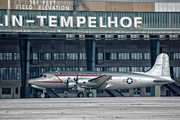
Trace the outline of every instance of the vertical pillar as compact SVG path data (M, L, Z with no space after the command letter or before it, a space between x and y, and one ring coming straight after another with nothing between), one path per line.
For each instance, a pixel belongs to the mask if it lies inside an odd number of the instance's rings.
M146 87L142 87L144 88L140 88L140 95L141 97L145 97Z
M96 44L95 46L95 40L93 40L92 43L92 71L95 71L95 48Z
M154 39L151 39L150 44L151 58L151 66L152 68L154 64L156 59L157 55L160 54L160 43L158 38L159 37L154 35L149 37ZM155 97L159 97L160 95L160 86L152 86L151 89L151 96Z
M94 71L95 69L95 41L94 36L90 35L86 35L86 39L87 37L86 42L86 61L87 71Z
M86 61L87 71L95 71L95 45L96 47L95 36L93 35L87 35L85 36L86 40ZM96 96L97 90L95 89L91 89L91 91L94 95L95 98Z
M132 97L134 96L134 89L129 89L129 96Z
M19 38L20 49L21 59L21 92L20 90L21 95L20 93L21 98L29 98L30 96L30 87L26 86L28 85L27 80L29 76L29 64L30 60L29 62L30 56L30 40L29 42L26 38L25 39L26 35L20 35Z
M28 84L29 76L29 72L30 58L30 42L31 41L27 40L27 63L26 67L27 65L26 70L26 87L30 86Z

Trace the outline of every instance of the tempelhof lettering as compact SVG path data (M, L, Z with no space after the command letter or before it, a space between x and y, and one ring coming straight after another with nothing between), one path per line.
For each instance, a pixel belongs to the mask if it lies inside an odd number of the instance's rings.
M121 27L125 28L129 28L132 27L132 19L128 17L123 17L118 20L118 18L116 17L113 18L109 17L105 18L107 19L107 23L105 24L103 20L103 17L99 17L99 23L97 26L97 17L88 17L86 20L86 18L81 16L77 16L77 27L79 28L87 22L88 24L88 26L86 27L93 28L99 27L102 28L111 28L112 24L113 24L115 28ZM58 27L57 24L59 21L57 21L57 16L48 16L37 15L36 17L39 22L41 27L45 26L44 25L44 20L47 19L48 19L49 23L48 24L49 27ZM73 24L73 18L74 17L70 16L67 18L64 17L66 16L60 16L60 23L60 27L70 27L70 28L74 27ZM11 18L12 20L11 25L14 26L18 26L22 27L24 19L22 15L19 15L19 20L16 15L12 15ZM140 27L140 24L142 24L142 17L134 17L133 22L134 22L133 27L135 28ZM0 23L0 26L9 26L8 21L8 15L5 15L4 19L5 23ZM38 21L32 20L26 20L25 19L26 23L30 23L33 24ZM128 24L124 24L125 19L126 20L128 21Z
M14 1L15 9L24 10L64 10L68 11L71 10L70 6L71 4L67 2L63 1L51 0L28 0L30 1L26 0L21 2L21 1L14 0L16 1Z

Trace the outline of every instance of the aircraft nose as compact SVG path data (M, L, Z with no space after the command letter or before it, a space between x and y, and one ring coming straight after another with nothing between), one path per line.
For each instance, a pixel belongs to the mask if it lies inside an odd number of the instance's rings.
M30 84L34 84L34 81L36 81L31 79L27 82Z

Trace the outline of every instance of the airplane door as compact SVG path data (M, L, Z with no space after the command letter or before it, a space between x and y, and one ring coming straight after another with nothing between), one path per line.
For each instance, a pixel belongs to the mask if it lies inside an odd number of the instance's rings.
M140 97L140 88L134 88L134 97Z

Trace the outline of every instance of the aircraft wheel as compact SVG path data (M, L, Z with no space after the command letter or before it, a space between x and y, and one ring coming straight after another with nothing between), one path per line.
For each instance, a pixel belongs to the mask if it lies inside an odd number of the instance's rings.
M89 92L88 95L88 97L93 97L94 96L92 92Z
M78 92L77 97L84 97L84 94L83 93L79 93Z
M45 94L41 94L41 98L45 98Z

